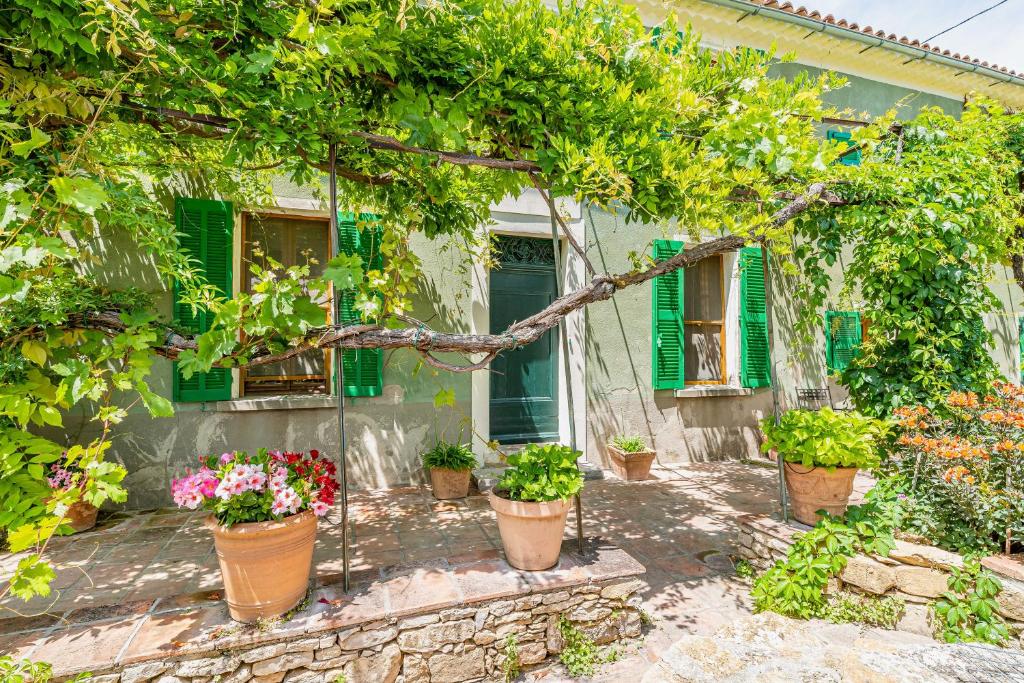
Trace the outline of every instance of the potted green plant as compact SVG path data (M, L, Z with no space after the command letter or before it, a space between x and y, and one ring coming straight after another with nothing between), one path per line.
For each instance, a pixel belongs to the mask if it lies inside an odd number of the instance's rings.
M607 447L610 455L611 467L616 476L626 481L646 480L649 476L651 464L655 457L655 451L648 448L643 438L637 435L616 435L608 442Z
M463 498L468 495L471 472L478 464L469 444L453 444L442 440L437 441L433 447L422 456L423 463L429 472L433 494L436 499L443 500Z
M558 562L565 522L572 498L583 488L583 475L576 463L581 453L561 444L530 444L518 452L507 456L508 467L496 486L490 492L489 501L496 514L499 530L507 560L513 567L531 571L548 569Z
M791 410L782 414L777 425L771 417L762 420L761 427L765 437L762 450L766 452L775 449L784 462L786 487L793 517L800 522L813 526L821 519L820 510L836 516L846 512L857 469L869 469L879 466L878 442L886 430L886 423L853 411L837 412L828 407L816 411L803 409Z
M337 486L335 465L312 449L308 454L261 449L252 457L243 451L200 457L200 469L172 482L172 495L177 505L189 509L204 509L210 512L205 524L212 532L225 589L225 596L231 618L242 622L279 616L298 604L307 593L318 518L327 514L333 504Z

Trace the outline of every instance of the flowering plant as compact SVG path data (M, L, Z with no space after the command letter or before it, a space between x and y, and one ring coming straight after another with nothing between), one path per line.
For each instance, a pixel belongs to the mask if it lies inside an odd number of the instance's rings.
M171 483L172 496L177 505L188 509L202 508L211 512L221 524L228 526L239 523L275 520L310 509L318 517L325 515L333 504L337 487L335 464L323 458L316 449L303 453L261 449L254 456L242 451L225 452L221 455L199 456L200 468Z
M904 507L921 513L913 515L917 529L938 542L958 550L990 550L998 545L1008 552L1014 541L1024 541L1024 387L997 381L988 395L980 396L972 392L950 392L940 409L933 411L924 406L904 407L894 411L900 433L895 449L886 462L884 468L903 481L908 500Z

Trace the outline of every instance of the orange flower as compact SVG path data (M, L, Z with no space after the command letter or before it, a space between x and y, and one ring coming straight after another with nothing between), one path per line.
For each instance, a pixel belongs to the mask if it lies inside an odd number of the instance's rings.
M976 408L979 404L977 395L973 392L960 392L954 391L949 394L946 402L950 407L971 408Z
M962 482L969 484L974 484L975 478L969 474L969 470L965 467L961 466L956 466L948 468L942 477L947 483Z
M996 409L998 410L990 410L985 412L980 415L980 419L986 422L994 424L1000 424L1008 421L1008 416L1004 411Z

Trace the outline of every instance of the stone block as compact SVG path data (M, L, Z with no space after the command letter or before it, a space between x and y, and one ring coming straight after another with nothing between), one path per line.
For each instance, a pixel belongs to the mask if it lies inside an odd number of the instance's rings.
M632 579L607 585L601 588L600 594L602 598L614 600L622 600L645 586L644 582L639 579Z
M337 634L329 634L331 635L321 636L318 640L317 649L325 649L331 647L335 645L337 641Z
M343 650L360 650L374 647L395 639L398 634L397 628L393 627L386 627L373 630L363 630L357 631L343 638L339 638L339 644Z
M360 657L346 664L344 668L345 679L353 683L394 683L400 672L402 661L402 654L397 645L392 643L384 647L381 652L370 657Z
M431 683L458 683L483 677L486 673L485 669L484 652L482 648L475 648L461 654L438 654L431 657L428 662Z
M315 660L328 660L333 659L341 655L343 651L339 645L333 645L333 646L317 650L315 653Z
M482 630L475 633L473 637L473 642L478 645L487 645L493 643L497 638L495 633L491 631Z
M889 553L887 557L903 564L939 569L962 568L964 559L958 554L930 546L917 544L897 539L894 547Z
M263 676L276 673L289 671L293 669L304 667L308 664L313 662L314 656L312 651L303 651L299 652L287 652L277 657L252 663L252 671L255 676Z
M184 678L169 674L165 674L156 679L154 683L189 683L189 679Z
M450 609L442 610L439 614L441 621L450 621L471 618L475 616L476 612L476 608L452 608Z
M358 655L352 651L327 660L316 660L306 665L307 669L318 671L323 671L333 669L340 669L347 663L356 659ZM325 680L334 680L329 678Z
M947 575L939 570L921 566L901 565L896 570L896 584L899 591L912 595L930 598L937 597L947 590Z
M280 683L284 679L285 671L281 671L261 676L255 676L251 679L251 683Z
M611 615L612 611L610 608L600 606L593 604L581 605L568 613L567 617L570 621L577 622L590 622L602 620Z
M930 622L930 610L928 606L915 604L906 605L904 613L896 627L898 630L925 636L932 637L932 628Z
M885 593L896 586L896 570L863 555L856 555L849 560L840 577L843 581L868 592L880 595Z
M251 666L247 664L241 664L235 671L220 678L219 683L246 683L251 680L252 676L251 671Z
M518 649L519 660L521 665L530 665L542 662L547 656L547 649L544 641L536 641L523 644Z
M401 620L396 624L399 631L409 630L419 628L440 621L441 617L437 614L424 614Z
M242 652L239 656L242 661L246 663L252 663L257 661L264 660L279 656L283 654L287 651L287 644L282 642L263 646Z
M283 683L323 683L323 674L317 671L313 671L306 669L299 669L287 673L283 679Z
M1013 621L1024 621L1024 582L1020 582L1002 578L1003 588L995 598L999 606L998 611L1002 616Z
M430 680L430 673L426 661L421 657L414 655L410 655L403 658L402 669L402 673L405 683L425 683Z
M155 661L126 667L121 674L121 681L124 683L143 683L152 679L167 671L170 667L170 663L159 661Z
M218 657L208 657L199 659L187 660L178 663L174 674L183 677L193 677L212 676L234 671L241 663L239 656L220 656Z
M421 629L401 633L398 638L398 646L404 652L428 653L440 649L443 644L461 642L471 638L476 630L474 620L468 619L455 621L441 622L427 626Z

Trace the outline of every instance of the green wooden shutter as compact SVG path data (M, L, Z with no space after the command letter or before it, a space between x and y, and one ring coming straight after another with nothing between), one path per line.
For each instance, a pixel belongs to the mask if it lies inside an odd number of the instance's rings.
M342 253L360 255L364 270L381 269L383 264L380 248L381 228L373 224L378 217L371 214L361 214L357 217L352 212L341 212L338 219L339 245ZM343 390L345 396L379 396L382 392L382 371L383 349L354 349L343 351L342 358L344 385ZM341 294L341 324L359 324L363 319L355 309L355 290L347 290ZM357 226L357 222L370 223L361 233Z
M761 247L745 247L739 250L739 261L741 273L741 303L740 320L741 342L741 385L750 388L766 387L771 385L765 287L763 267L763 253Z
M233 229L233 213L231 202L178 197L175 201L175 220L180 244L186 253L196 262L207 281L218 289L221 295L232 297ZM214 368L206 373L196 373L187 379L182 376L175 364L172 396L176 402L190 402L226 400L231 399L232 371L226 368ZM194 311L190 305L180 301L178 285L176 281L173 289L174 301L173 315L182 326L195 334L207 331L212 323L212 314L203 309Z
M826 366L830 374L838 374L844 371L858 354L862 338L861 317L859 312L845 311L825 311Z
M855 146L856 143L852 140L852 136L850 132L831 129L827 131L827 140L845 141L848 146ZM840 158L839 162L845 165L855 166L860 165L862 155L859 149L857 151L846 155Z
M682 268L652 279L652 352L653 386L654 390L683 388L685 384L684 377L684 353L683 290L685 280ZM653 247L653 257L659 260L674 256L683 248L683 243L669 240L655 240Z

